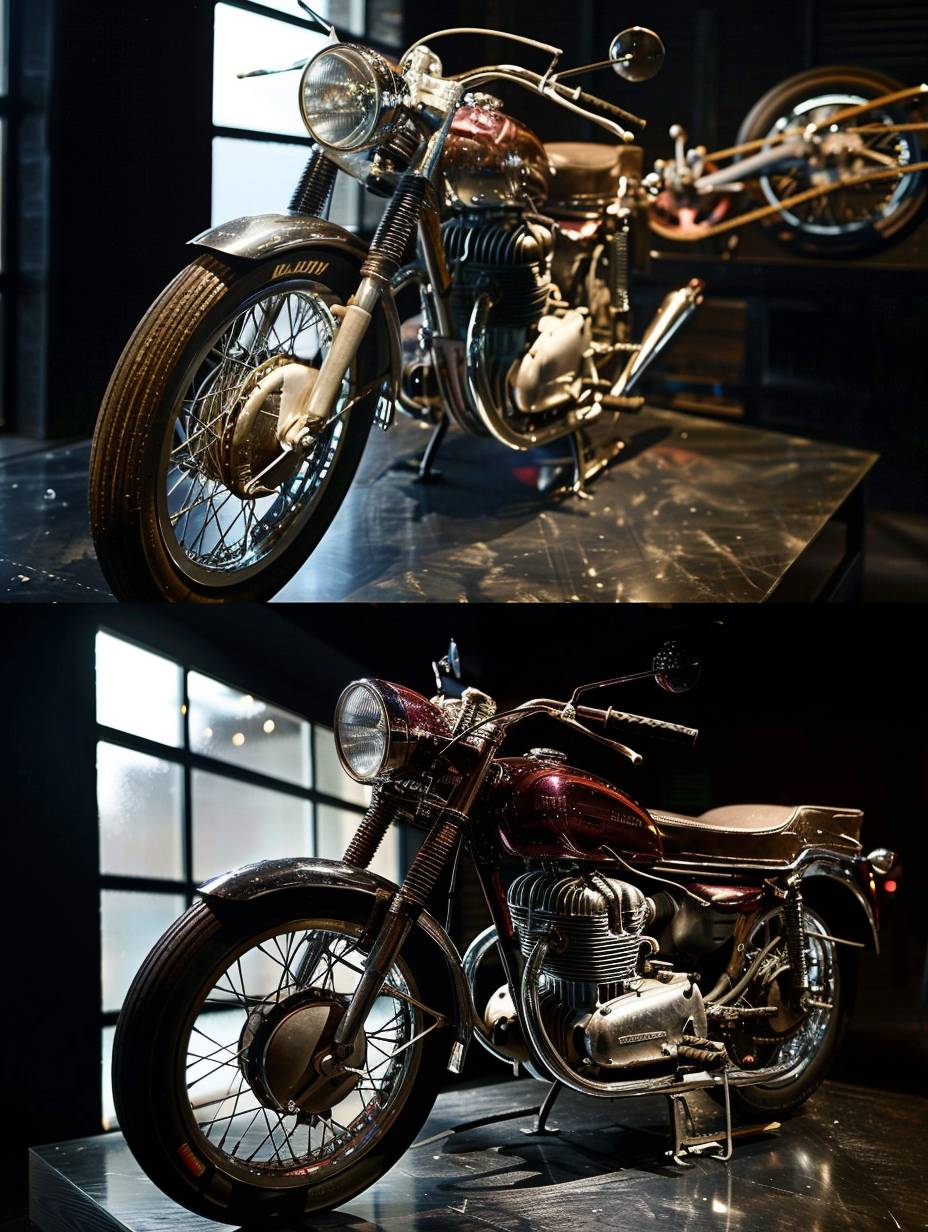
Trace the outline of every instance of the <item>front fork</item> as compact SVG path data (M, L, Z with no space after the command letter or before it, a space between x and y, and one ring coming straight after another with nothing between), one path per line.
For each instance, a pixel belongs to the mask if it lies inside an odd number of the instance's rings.
M354 1040L373 1007L409 933L426 905L439 877L455 854L471 809L503 737L503 730L489 724L479 735L481 745L474 768L461 782L447 802L439 808L439 814L419 850L401 886L390 901L378 934L367 957L361 977L335 1033L331 1052L319 1061L320 1072L334 1074L352 1053ZM344 857L346 863L367 866L392 820L390 810L377 792L369 811Z
M440 126L430 137L416 166L402 177L384 212L361 270L361 282L346 306L338 310L341 321L329 351L308 396L304 410L283 426L279 441L287 449L311 444L320 426L327 422L380 299L401 267L406 252L417 231L427 195L432 191L442 149L457 109L451 105Z

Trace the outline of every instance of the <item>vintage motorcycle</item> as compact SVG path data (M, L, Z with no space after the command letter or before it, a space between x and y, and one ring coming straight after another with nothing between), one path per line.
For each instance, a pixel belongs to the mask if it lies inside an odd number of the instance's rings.
M563 1087L603 1099L659 1093L672 1100L675 1155L705 1145L686 1128L686 1093L714 1091L725 1112L725 1128L711 1137L726 1159L732 1150L731 1099L769 1119L796 1110L821 1083L840 1040L853 995L855 955L878 944L874 875L888 873L896 857L884 849L862 856L860 811L848 808L729 805L695 816L650 811L617 785L573 765L554 747L501 756L501 746L522 719L543 715L602 744L634 765L642 756L607 733L635 732L690 744L698 732L684 726L586 703L590 692L653 676L666 691L683 692L697 682L699 664L675 643L666 643L646 671L578 687L567 701L534 699L506 711L476 688L461 688L455 648L435 667L439 693L431 699L377 678L355 681L342 692L334 719L338 754L347 775L374 788L370 806L341 862L315 859L269 860L216 876L155 946L130 987L114 1037L113 1086L120 1127L142 1167L169 1196L205 1217L235 1223L290 1219L343 1204L379 1179L409 1148L430 1112L445 1071L460 1072L472 1036L500 1060L551 1084L535 1130L540 1133L554 1097ZM492 922L460 958L445 926L462 846L470 852ZM426 836L399 887L368 869L393 822L423 828ZM485 983L491 957L503 975Z
M720 238L730 243L742 228L758 222L776 243L803 255L849 257L871 252L901 237L919 215L928 194L928 164L923 155L928 84L908 87L875 70L841 66L817 68L792 76L766 93L744 118L734 146L710 152L701 146L686 150L687 134L679 124L671 128L674 158L660 161L642 183L654 197L648 217L652 230L663 239L688 242Z
M265 599L275 594L309 557L338 511L361 459L372 423L389 428L396 407L435 427L420 472L426 478L449 421L516 451L563 440L571 453L566 487L579 491L621 448L614 425L619 412L642 405L633 391L648 364L701 300L698 281L668 295L639 345L630 340L629 266L634 254L643 154L630 133L646 122L565 80L610 64L626 82L648 79L662 64L663 46L655 34L637 27L619 34L603 63L559 71L560 49L527 37L466 28L439 31L411 46L397 67L369 48L342 42L320 21L330 40L305 66L299 87L303 119L316 145L287 213L240 219L206 232L192 242L198 255L151 307L127 345L107 389L93 440L89 488L92 530L101 566L117 598L133 600L216 601ZM521 86L605 129L609 144L543 144L482 89L496 80ZM544 72L504 63L445 77L432 45L450 35L489 34L546 54ZM389 200L371 245L326 218L338 172ZM413 295L417 299L403 332L396 300Z

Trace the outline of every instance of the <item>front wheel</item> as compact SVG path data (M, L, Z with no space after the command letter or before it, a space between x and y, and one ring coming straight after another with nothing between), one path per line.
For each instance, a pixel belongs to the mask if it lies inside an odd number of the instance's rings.
M123 600L210 602L268 600L305 562L338 512L360 460L378 402L376 340L370 330L344 382L329 421L306 447L287 451L278 441L279 381L285 371L313 381L331 346L341 308L358 284L357 268L336 251L309 249L286 255L288 260L231 266L212 256L201 256L177 277L144 317L119 360L100 410L91 453L89 492L92 531L100 564L116 596Z
M336 1208L376 1182L407 1150L431 1110L451 1047L451 1027L429 1003L436 979L413 948L404 948L353 1045L346 1068L333 1074L316 1063L329 1052L334 1033L358 981L364 960L364 934L371 900L317 892L310 901L275 894L231 909L224 918L205 901L191 907L154 948L131 986L117 1026L113 1058L113 1089L120 1128L142 1168L173 1200L208 1218L238 1225L298 1220L306 1213Z

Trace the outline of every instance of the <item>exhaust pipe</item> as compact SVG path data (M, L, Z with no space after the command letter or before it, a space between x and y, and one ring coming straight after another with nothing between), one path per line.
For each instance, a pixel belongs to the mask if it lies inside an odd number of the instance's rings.
M636 352L632 355L622 373L611 390L610 397L623 397L629 392L652 362L702 302L705 285L702 280L694 278L685 286L667 294L649 325Z

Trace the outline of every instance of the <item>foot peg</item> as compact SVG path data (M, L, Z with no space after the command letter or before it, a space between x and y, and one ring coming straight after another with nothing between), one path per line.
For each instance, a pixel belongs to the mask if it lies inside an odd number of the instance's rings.
M610 393L601 397L599 402L603 409L611 411L638 411L644 406L646 399L640 396L615 396Z

